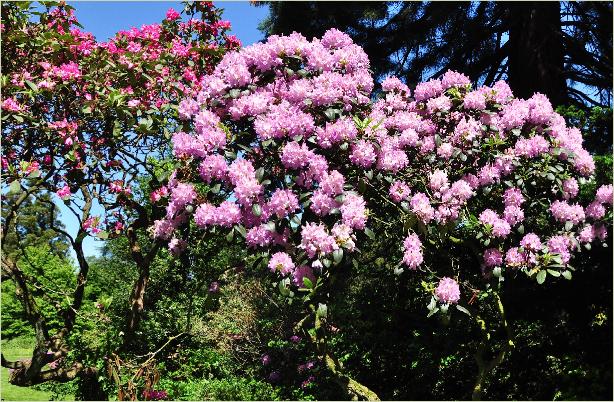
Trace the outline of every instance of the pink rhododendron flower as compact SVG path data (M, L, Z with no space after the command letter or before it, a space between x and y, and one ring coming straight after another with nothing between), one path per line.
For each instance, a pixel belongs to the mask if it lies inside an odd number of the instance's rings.
M438 300L443 303L448 304L456 304L460 299L460 289L458 283L454 279L447 277L443 277L440 281L435 291L435 295Z

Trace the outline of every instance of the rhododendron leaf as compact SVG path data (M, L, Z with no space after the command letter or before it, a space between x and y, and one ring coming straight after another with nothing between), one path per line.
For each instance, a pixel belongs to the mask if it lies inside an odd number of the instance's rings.
M468 315L469 316L471 316L471 313L466 308L459 305L456 305L457 310L458 310Z
M16 180L12 182L11 183L9 186L9 192L14 193L20 192L21 188L21 186L19 180Z
M221 189L221 185L222 184L218 183L211 187L210 191L215 194L219 193Z
M234 228L241 236L245 238L246 236L246 230L244 226L239 224L237 225L235 225Z
M238 98L240 96L241 92L240 90L235 88L236 89L231 89L229 92L230 97L234 99Z
M226 235L226 239L229 243L230 242L233 240L234 236L234 228L229 231L230 232Z
M252 211L254 214L254 215L258 217L261 216L262 212L261 206L258 204L254 204L252 207Z
M28 80L24 80L25 82L28 86L29 87L34 91L38 91L38 89L37 85L32 82Z
M15 114L13 114L13 118L18 122L21 123L25 120L24 119L21 115Z
M570 280L572 279L572 273L569 271L567 270L562 272L562 275L565 279Z
M433 308L435 309L429 310L431 311L427 314L427 318L431 317L433 315L439 311L439 308L437 307Z
M592 250L590 249L592 248L590 243L586 243L585 245L584 243L584 247L588 250Z
M335 250L333 253L333 259L335 263L335 264L339 264L343 258L343 249L340 248L340 249Z
M555 277L560 277L561 275L562 274L558 271L550 269L547 269L547 272L551 275Z
M573 223L571 221L567 221L565 224L565 229L566 231L570 231L573 227Z
M436 299L433 297L431 297L431 299L428 305L427 304L427 309L430 310L431 310L435 309L436 305Z
M538 284L543 284L545 281L547 275L547 271L543 270L542 270L537 273L536 278Z
M103 240L104 240L108 239L109 235L106 231L103 230L97 233L97 237Z
M518 230L519 235L520 234L524 234L525 230L524 225L520 225L517 230Z
M37 178L41 176L41 174L40 170L34 170L36 171L32 171L28 176L28 178Z
M375 234L370 228L366 228L365 227L364 232L371 240L374 240L375 238Z
M307 277L304 277L303 280L303 284L306 289L313 289L313 284L311 280Z
M332 121L333 119L334 121L335 117L336 109L330 108L326 110L325 109L324 113L327 118Z
M322 303L319 303L318 306L316 313L318 317L322 318L326 318L327 316L327 305Z
M373 178L373 171L371 170L367 170L369 171L365 172L365 176L370 180L374 179Z
M261 182L264 176L264 168L260 167L262 168L257 169L255 173L256 175L256 179L260 182Z
M331 260L327 258L323 258L321 261L324 266L324 267L329 268L331 265Z

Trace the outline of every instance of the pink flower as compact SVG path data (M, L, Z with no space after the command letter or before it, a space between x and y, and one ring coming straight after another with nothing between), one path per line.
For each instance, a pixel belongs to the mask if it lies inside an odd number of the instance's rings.
M170 251L174 256L178 256L181 255L186 248L187 247L187 243L185 240L181 239L173 238L169 243L168 247Z
M483 257L485 267L490 267L499 266L501 265L503 261L503 257L501 253L498 249L494 248L490 248L490 249L485 250Z
M570 178L563 181L562 189L563 191L563 196L565 200L569 199L574 198L577 196L579 189L578 183L576 179L574 178Z
M343 187L345 183L345 179L342 174L337 171L338 170L334 170L329 173L325 173L320 181L320 187L322 191L326 194L333 196L343 193Z
M519 188L509 188L504 192L503 197L505 206L520 206L525 200Z
M273 254L268 264L269 269L273 272L279 272L284 276L290 273L295 269L295 265L290 256L283 252L278 252Z
M66 184L63 188L59 189L56 193L61 199L65 200L70 199L71 194L70 187L67 185Z
M610 185L603 185L597 190L596 195L596 201L603 204L607 204L612 205L613 201L613 187L610 183Z
M529 233L524 236L520 243L521 246L526 250L535 252L540 250L542 246L539 236L533 233Z
M324 216L328 214L333 208L337 207L337 202L333 198L319 189L314 191L311 201L310 209L319 216Z
M376 159L375 147L370 143L363 140L358 140L352 147L352 151L349 158L352 163L358 166L367 168L371 166L375 163Z
M362 196L352 192L345 193L344 199L340 209L342 217L342 222L346 225L354 229L364 229L367 221L367 214L364 200Z
M397 180L391 186L389 190L389 194L392 200L396 202L400 202L403 200L409 199L410 194L411 190L409 186L405 183Z
M515 248L510 248L506 253L505 261L507 266L513 267L517 267L525 264L526 263L526 259L524 254L520 252L518 247L513 247Z
M435 295L438 300L443 303L448 304L456 304L460 299L460 289L458 283L454 279L447 277L443 277L440 281L437 288L435 290Z
M180 14L172 8L168 8L170 9L166 12L166 19L172 21L180 18Z
M310 222L303 226L301 233L302 239L300 248L304 249L309 257L312 258L318 254L326 255L331 253L339 248L335 238L328 234L324 225Z
M298 199L292 191L288 189L283 190L278 188L273 194L269 202L269 206L272 212L276 214L279 219L283 218L299 209Z
M13 98L6 98L2 103L2 104L1 108L8 111L13 112L18 112L22 110L22 106L17 103Z
M263 247L267 246L273 242L273 233L264 225L259 225L261 226L256 226L248 230L246 236L246 242L249 248Z
M418 236L412 233L407 236L404 241L404 250L403 263L410 268L415 270L422 264L423 260L423 256L421 248L422 244Z
M417 193L410 199L410 206L412 210L423 222L423 223L427 224L433 219L435 211L431 205L429 199L425 194L421 193Z

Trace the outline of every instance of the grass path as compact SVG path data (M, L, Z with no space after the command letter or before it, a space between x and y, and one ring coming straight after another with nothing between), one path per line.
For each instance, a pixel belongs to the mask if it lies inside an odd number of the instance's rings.
M51 392L39 391L29 387L21 387L12 385L8 383L9 373L8 369L2 367L0 373L0 399L8 401L47 401L51 400ZM33 348L32 340L24 338L19 338L9 341L2 341L1 348L4 355L9 361L13 361L21 359L30 358Z

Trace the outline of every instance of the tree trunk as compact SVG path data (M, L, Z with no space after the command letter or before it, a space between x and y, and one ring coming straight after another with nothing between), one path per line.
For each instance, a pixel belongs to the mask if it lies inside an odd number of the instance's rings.
M563 76L564 62L564 51L561 31L560 2L524 2L522 3L507 3L510 24L509 31L509 63L508 80L511 88L515 96L522 98L529 98L536 92L542 93L548 97L554 106L567 103L568 98L566 81Z

